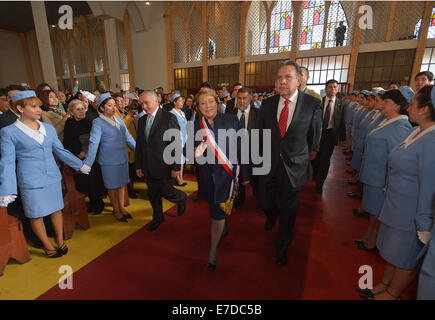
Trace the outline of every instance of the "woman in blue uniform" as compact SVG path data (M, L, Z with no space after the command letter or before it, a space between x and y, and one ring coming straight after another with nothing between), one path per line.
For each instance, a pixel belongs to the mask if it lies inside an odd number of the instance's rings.
M428 240L428 234L432 229L435 210L433 203L435 194L435 152L434 148L435 136L435 119L432 111L435 100L434 86L425 86L414 97L408 110L411 122L415 122L419 125L406 139L392 150L389 156L385 200L379 218L382 223L380 227L376 244L382 257L387 263L382 281L373 288L374 295L363 295L364 298L380 300L385 299L400 299L400 296L416 276L419 265L421 261L420 254L424 242Z
M1 145L0 174L0 206L5 207L9 203L14 201L17 194L17 187L20 188L25 217L30 218L32 229L43 244L46 255L52 258L59 257L67 253L68 249L63 240L63 217L61 211L64 207L61 183L61 174L54 158L53 153L61 160L76 170L83 170L83 162L68 151L64 149L53 126L39 121L42 111L41 107L42 103L36 96L34 91L29 90L15 93L11 96L14 108L21 116L16 122L2 129L0 141ZM55 239L58 249L54 249L47 236L43 217L50 215L55 232Z
M229 193L237 175L235 160L230 158L231 162L224 162L225 165L215 159L213 163L197 161L200 168L198 176L198 180L201 185L201 197L207 199L209 203L211 218L211 242L207 267L210 270L215 270L217 265L216 260L216 255L217 247L221 238L228 232L225 222L226 213L222 209L223 204L228 203ZM218 149L222 150L230 150L230 143L237 142L231 139L237 139L236 135L229 136L223 141L218 141L218 130L223 129L228 130L233 128L236 132L241 129L240 123L235 115L225 114L218 114L218 98L214 90L207 88L202 88L196 97L198 107L203 116L195 121L194 125L195 137L199 135L204 138L203 141L195 141L195 161L202 156L206 157L206 160L213 156ZM250 175L249 166L241 164L239 180L243 185L247 185L249 181ZM238 158L240 155L241 143L237 141ZM217 147L214 149L212 140L217 141ZM223 159L227 156L223 153L221 159ZM206 132L210 136L204 136ZM230 174L233 174L234 180Z
M135 150L135 141L128 131L122 119L114 115L117 110L115 101L108 93L104 93L99 96L97 100L100 116L93 120L88 151L84 164L90 168L94 161L98 150L98 161L101 167L104 184L108 192L111 203L113 207L116 220L123 222L127 222L127 218L131 219L132 217L125 209L124 205L125 195L124 190L129 181L128 155L126 144L130 146L131 149Z
M171 99L175 107L169 111L174 114L177 118L180 129L182 144L183 149L187 139L187 121L186 116L182 109L184 105L184 98L179 94L175 94ZM178 186L185 186L186 184L183 179L183 166L185 163L185 158L182 154L181 164L180 175L176 178L176 182Z
M434 185L433 181L435 181L434 172L435 162L434 158L435 132L435 91L434 86L430 86L421 88L418 94L419 98L416 104L411 106L408 111L410 115L411 121L416 123L420 126L415 131L417 135L412 137L414 144L420 144L420 150L428 150L428 154L423 159L432 170L424 173L429 175L432 180L432 184L429 188L424 190L424 198L426 202L434 199L435 195ZM419 238L424 244L427 244L422 253L426 252L419 276L418 291L417 299L426 300L435 300L435 224L433 224L431 232L427 232L428 228L420 227ZM435 209L433 203L432 206L427 208L431 214L432 222L435 215ZM432 88L429 100L428 93L429 89L426 88Z
M388 156L392 149L407 137L411 129L411 126L406 115L409 104L413 96L413 91L408 87L410 91L403 88L401 91L395 90L386 91L382 97L384 101L381 107L381 113L385 118L384 122L375 128L370 128L365 144L360 174L360 180L363 184L363 197L362 206L363 212L369 213L369 225L365 235L361 240L356 240L359 249L367 251L374 251L379 227L378 217L383 204L384 196L384 188L386 184L386 176Z

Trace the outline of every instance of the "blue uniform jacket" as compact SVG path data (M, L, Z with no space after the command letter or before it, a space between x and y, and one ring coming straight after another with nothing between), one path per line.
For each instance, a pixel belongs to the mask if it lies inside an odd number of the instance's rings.
M136 142L127 129L122 119L115 116L120 124L120 129L118 129L100 117L93 120L90 138L90 142L87 155L84 163L89 166L93 166L92 165L99 149L98 160L99 165L120 165L128 162L128 154L126 146L126 142L134 151L136 144Z
M366 184L376 187L384 187L386 183L387 163L389 155L392 149L405 139L409 134L411 129L411 125L407 119L401 119L387 125L384 127L371 133L369 132L366 140L360 174L360 181Z
M46 135L42 144L31 138L13 124L6 127L0 130L1 157L0 162L0 196L17 194L17 185L22 189L27 189L42 188L61 181L62 177L54 158L53 153L62 161L76 170L79 170L83 164L81 160L65 149L59 140L55 129L52 125L45 123L43 125L46 130Z
M435 151L434 147L435 141L435 130L426 134L405 148L404 142L395 147L389 154L386 196L383 208L380 214L379 219L384 223L392 227L409 232L424 231L431 231L435 212L434 200L435 192Z
M367 110L364 114L364 116L361 116L357 131L357 135L354 141L354 152L352 158L351 164L351 168L356 170L360 170L362 155L363 144L365 140L367 132L367 128L373 117L375 113L372 109L372 111Z
M214 201L216 204L225 202L228 197L232 180L229 174L225 170L221 164L217 163L217 159L215 164L207 164L199 165L199 172L198 179L201 186L201 195L209 201ZM214 125L213 132L215 133L215 137L218 137L218 129L234 129L236 132L242 128L238 119L234 114L217 114L214 120ZM239 176L239 182L250 180L251 174L251 169L248 163L241 166ZM238 152L238 159L240 160L241 143L239 139L237 144ZM195 121L194 128L195 134L200 128L199 121ZM229 150L230 142L230 137L227 137L225 142L227 150ZM195 141L194 146L197 147L201 141ZM218 141L218 145L223 145L222 141ZM208 146L203 156L209 151ZM189 140L194 137L188 137Z

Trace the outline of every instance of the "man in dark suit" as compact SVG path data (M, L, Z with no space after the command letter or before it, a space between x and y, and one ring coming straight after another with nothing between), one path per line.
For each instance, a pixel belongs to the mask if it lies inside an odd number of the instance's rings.
M231 114L235 114L241 123L242 127L247 129L249 136L249 141L251 141L251 133L252 129L259 129L259 109L251 106L252 96L252 92L250 88L246 87L243 87L238 90L237 97L237 103L236 107L231 112ZM244 203L245 199L246 191L246 187L240 184L237 196L234 203L234 207L239 207ZM251 183L255 196L257 193L257 176L251 176ZM250 157L250 165L252 169L252 161Z
M335 145L340 141L344 141L346 138L345 121L344 113L345 107L344 101L337 97L338 87L338 82L333 79L327 81L325 87L326 95L323 99L322 103L323 109L323 117L321 139L312 156L312 157L316 156L312 162L314 176L316 183L316 193L322 193L324 183L327 177L330 165L330 161ZM317 154L314 153L318 150Z
M9 86L5 88L6 99L7 100L2 102L4 111L1 112L3 112L0 116L0 129L14 123L18 118L20 116L14 110L10 108L11 104L11 98L12 94L13 94L20 91L24 91L25 89L23 86L19 85L9 85Z
M244 86L240 83L236 83L235 85L234 83L232 94L232 99L227 102L225 112L227 114L234 114L234 109L238 108L237 107L237 95L238 91ZM252 100L250 103L251 107L253 107L255 108L254 102Z
M166 164L163 156L165 148L172 142L164 141L163 137L166 130L172 129L176 129L180 130L177 119L173 114L159 108L158 97L154 91L144 91L140 98L143 104L143 108L147 115L140 118L138 124L136 141L135 158L136 172L139 177L145 177L148 187L148 197L153 209L153 219L151 223L148 227L148 230L156 230L164 221L162 205L162 197L174 203L178 203L178 216L182 215L186 208L186 200L187 198L185 193L173 187L175 177L178 175L181 168L179 164L175 163L170 165ZM180 143L180 149L182 148Z
M321 107L321 101L298 90L299 79L301 72L299 65L292 61L285 61L279 67L276 75L275 86L279 93L263 101L260 111L260 129L264 133L267 129L271 134L271 169L267 175L259 176L258 192L260 205L266 214L265 230L271 230L275 224L277 215L280 216L278 233L275 240L276 256L275 262L279 266L285 266L287 262L287 250L292 240L299 192L301 187L311 178L310 153L319 138L322 112ZM281 208L278 208L278 193L281 189Z

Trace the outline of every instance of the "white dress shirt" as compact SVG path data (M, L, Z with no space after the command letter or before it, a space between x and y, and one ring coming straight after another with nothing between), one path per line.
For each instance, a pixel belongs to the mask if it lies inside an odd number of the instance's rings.
M243 127L247 128L248 124L249 112L251 107L250 104L249 104L247 108L246 108L244 112L245 118L245 126ZM239 120L240 120L240 119L242 115L242 111L239 109L238 108L237 116Z
M160 108L156 108L152 114L151 116L153 117L151 121L151 124L150 124L152 127L153 122L155 119L155 117L159 109ZM148 114L147 116L147 122L148 120Z
M298 97L298 90L296 90L296 92L289 98L290 102L288 106L289 110L288 114L287 125L286 130L287 130L292 120L294 113ZM277 120L279 124L279 122L280 116L282 111L285 106L285 101L286 99L281 96L279 100L277 114Z
M331 109L330 116L327 129L331 129L332 127L332 119L334 111L336 98L335 96L331 99L325 96L325 102L323 108L323 117L325 114L326 110L329 100L332 100L331 105Z

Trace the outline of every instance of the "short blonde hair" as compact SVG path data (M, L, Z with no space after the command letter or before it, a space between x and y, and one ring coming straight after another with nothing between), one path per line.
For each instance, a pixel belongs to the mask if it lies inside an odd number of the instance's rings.
M217 105L219 102L219 100L217 95L215 91L215 90L206 87L202 87L198 93L197 93L195 97L195 102L196 100L197 105L199 105L199 100L200 96L206 95L209 96L213 96Z
M75 107L80 104L81 105L85 108L84 102L78 99L73 99L75 100L70 101L68 105L68 111L73 112Z

